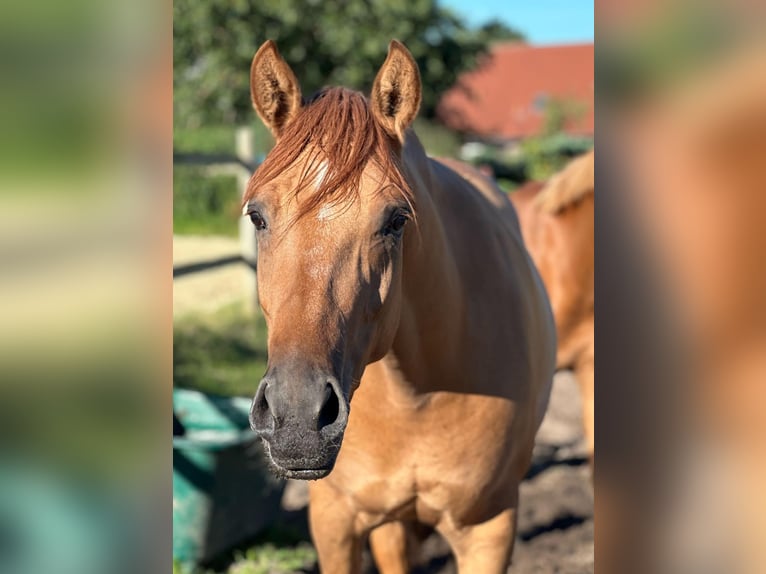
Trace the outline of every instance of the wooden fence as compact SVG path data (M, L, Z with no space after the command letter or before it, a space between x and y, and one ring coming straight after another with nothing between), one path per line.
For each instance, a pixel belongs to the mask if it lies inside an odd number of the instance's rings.
M241 127L235 131L235 155L223 154L174 152L173 159L174 165L188 165L205 167L206 174L211 176L222 175L234 175L237 179L237 188L241 197L245 190L250 177L257 166L253 143L253 130L248 127ZM245 276L244 292L253 296L246 296L246 304L249 310L254 310L257 304L257 243L253 227L249 219L243 216L239 220L239 234L240 252L238 256L219 258L214 260L202 261L174 267L173 278L226 265L239 263L247 265L252 271Z

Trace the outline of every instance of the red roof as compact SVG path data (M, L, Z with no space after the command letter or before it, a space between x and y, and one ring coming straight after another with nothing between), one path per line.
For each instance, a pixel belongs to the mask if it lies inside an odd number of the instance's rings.
M552 99L580 102L583 106L582 113L567 125L564 131L573 135L592 135L594 131L593 105L594 99L594 44L546 46L532 46L520 43L506 43L493 46L490 53L477 69L461 75L456 85L446 92L439 104L437 114L448 127L485 138L512 139L527 137L539 133L543 126L545 102Z

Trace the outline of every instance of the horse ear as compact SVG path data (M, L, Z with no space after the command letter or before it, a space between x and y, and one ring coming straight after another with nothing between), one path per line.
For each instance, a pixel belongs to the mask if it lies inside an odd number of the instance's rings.
M271 40L267 40L256 53L252 61L250 79L251 99L257 113L275 137L279 137L283 129L295 116L302 104L300 87L294 74L277 50L276 44Z
M420 76L417 64L405 46L396 40L391 40L387 57L377 75L372 88L371 101L373 115L389 134L403 143L406 130L417 115L421 100L421 85Z

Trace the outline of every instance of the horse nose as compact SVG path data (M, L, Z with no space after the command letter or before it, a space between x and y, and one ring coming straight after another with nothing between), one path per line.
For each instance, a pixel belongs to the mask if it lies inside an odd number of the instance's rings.
M338 422L347 409L343 409L343 394L339 383L334 376L320 376L311 381L300 380L278 381L268 375L261 382L254 398L250 411L249 419L251 428L261 435L269 435L286 424L293 425L318 432ZM300 385L299 392L292 392L291 385Z

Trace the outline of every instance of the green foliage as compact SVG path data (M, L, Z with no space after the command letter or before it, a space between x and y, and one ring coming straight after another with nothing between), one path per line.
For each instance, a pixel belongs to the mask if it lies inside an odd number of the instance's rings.
M175 386L197 390L207 393L228 396L249 396L254 394L258 382L265 372L267 352L266 342L267 332L264 318L259 312L255 318L244 310L240 303L222 308L214 313L185 316L174 321L173 352L173 381Z
M586 151L592 147L592 138L575 137L567 135L563 130L567 124L581 116L585 111L585 107L579 102L565 100L553 99L547 103L544 118L543 127L539 135L526 139L521 146L522 152L525 159L527 176L533 180L541 181L547 179L562 169L573 156Z
M219 125L208 125L201 128L194 128L192 129L174 126L173 133L173 152L218 153L235 155L235 135L234 130L231 126Z
M555 98L548 101L546 105L542 131L540 135L544 137L548 137L553 136L563 131L567 124L581 117L587 110L586 106L581 102L573 100L559 99Z
M559 133L551 136L530 138L521 144L526 162L526 172L530 179L540 181L547 179L562 169L574 156L579 155L593 148L593 138L581 137L574 137L563 133Z
M433 117L440 94L453 84L460 73L473 65L492 40L520 38L520 34L495 21L477 29L470 29L450 11L433 0L262 0L256 2L246 0L175 0L174 5L174 109L177 124L183 127L194 127L207 123L242 123L253 118L249 92L249 67L255 51L266 39L273 39L299 79L305 96L326 85L342 85L367 91L385 58L389 41L394 37L405 42L420 66L423 88L422 116Z
M541 181L546 180L566 165L566 157L555 149L546 146L546 139L541 137L536 137L527 139L522 145L523 151L527 160L526 165L526 172L529 179L537 181Z
M240 196L237 180L234 176L208 176L203 168L186 166L175 166L173 182L173 230L175 234L216 235L236 236L238 232L238 219L241 215Z
M461 142L459 135L438 123L421 118L417 118L414 123L413 128L428 154L432 156L438 156L457 157L459 153Z
M191 128L175 125L173 131L173 146L174 152L216 153L235 155L235 128L231 125L220 125L212 124L199 127ZM253 131L253 147L256 155L266 155L273 145L273 137L267 128L259 121L253 121L250 125Z
M547 179L562 168L574 157L593 148L593 138L572 136L560 131L550 135L542 135L530 138L522 142L518 148L508 149L489 146L477 157L471 161L474 165L488 165L492 170L501 187L506 191L512 191L517 185L529 180L541 181Z

